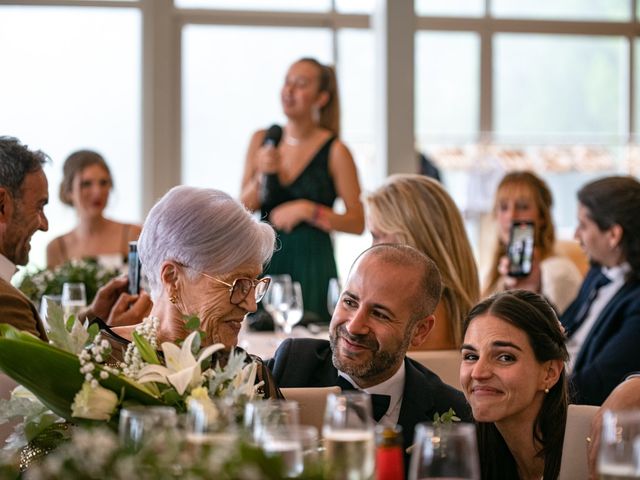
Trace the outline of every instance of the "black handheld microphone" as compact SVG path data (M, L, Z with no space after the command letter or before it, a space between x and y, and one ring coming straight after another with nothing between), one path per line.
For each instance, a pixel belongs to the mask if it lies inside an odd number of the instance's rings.
M264 140L263 139L262 145L270 145L274 147L274 148L278 146L282 138L283 131L281 126L277 125L278 124L273 124L266 132Z
M275 198L274 195L281 190L281 188L277 173L272 173L263 175L260 193L260 198L263 205L270 203ZM274 123L266 132L262 145L267 146L277 147L281 140L283 133L282 127Z

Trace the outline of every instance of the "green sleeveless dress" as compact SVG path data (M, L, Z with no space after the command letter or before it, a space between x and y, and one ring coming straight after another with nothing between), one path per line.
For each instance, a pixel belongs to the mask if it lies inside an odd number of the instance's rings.
M316 323L329 323L330 317L327 306L327 293L329 280L337 275L332 239L329 234L303 221L290 232L277 231L276 250L266 270L266 274L290 274L293 281L300 282L303 294L304 310L305 310L301 324ZM336 137L331 137L318 151L308 165L294 181L286 185L278 185L263 202L261 213L263 219L269 220L270 211L277 206L288 201L306 199L332 208L337 195L333 181L330 175L328 165L330 148Z

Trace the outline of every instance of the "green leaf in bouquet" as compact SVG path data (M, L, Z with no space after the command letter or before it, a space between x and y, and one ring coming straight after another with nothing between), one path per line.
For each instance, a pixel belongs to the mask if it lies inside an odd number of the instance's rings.
M162 393L162 397L165 404L170 405L175 405L181 402L182 398L177 392L174 388L166 388Z
M97 323L93 323L88 326L87 331L87 332L89 336L89 342L92 342L100 331L100 329Z
M135 344L143 360L149 364L160 365L161 363L154 348L151 345L146 338L145 338L137 332L133 330L132 336Z
M199 316L191 315L185 317L185 329L189 331L195 331L199 329L200 325L200 321L198 317Z
M0 323L0 336L6 338L19 340L27 342L33 342L39 344L43 343L42 340L28 332L19 330L12 326L8 324L4 323Z
M34 342L30 339L25 338L4 336L0 341L0 369L10 377L36 395L42 403L58 415L70 421L77 423L80 419L72 418L71 411L71 405L77 392L82 388L84 377L80 372L80 364L77 356L38 340ZM144 405L163 405L162 401L152 395L143 387L116 375L109 375L106 379L100 381L101 385L115 392L119 392L124 389L124 399ZM102 370L98 365L97 370Z

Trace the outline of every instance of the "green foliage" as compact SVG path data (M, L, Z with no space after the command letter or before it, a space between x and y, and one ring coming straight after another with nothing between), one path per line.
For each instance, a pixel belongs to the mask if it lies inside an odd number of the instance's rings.
M0 340L0 370L33 393L47 407L60 416L70 421L79 422L77 418L72 419L71 405L76 394L82 387L85 378L80 372L80 364L77 356L41 341L31 335L16 331L5 325L0 325L3 336ZM144 405L158 405L163 404L159 399L151 395L147 389L124 378L112 375L100 382L103 386L115 392L125 391L125 398L133 402Z
M142 442L140 450L134 453L121 445L115 433L106 428L75 428L70 441L64 443L26 471L25 478L54 479L63 478L69 480L108 478L114 480L137 478L142 480L151 479L189 479L196 480L213 478L224 480L238 479L279 480L284 478L282 460L276 457L269 457L260 449L242 442L198 446L188 443L182 435L160 430ZM315 471L309 474L305 472L298 479L322 479Z
M161 363L156 352L148 340L138 333L135 330L132 334L133 340L143 360L149 364L160 365Z
M70 261L51 270L43 269L28 273L24 276L18 288L35 303L38 303L43 295L61 295L64 282L84 283L88 304L92 301L100 287L119 274L117 270L104 268L94 259L85 259L80 261Z
M457 418L455 411L451 408L446 412L440 414L436 412L433 418L433 425L443 425L450 424L454 422L460 422L461 420L458 416Z

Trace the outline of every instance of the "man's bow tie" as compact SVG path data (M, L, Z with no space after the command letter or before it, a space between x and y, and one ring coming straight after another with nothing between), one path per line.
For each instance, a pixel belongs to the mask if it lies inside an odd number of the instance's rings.
M390 404L390 396L381 394L369 394L371 398L373 410L373 417L376 422L379 422L382 417L386 414ZM339 375L336 384L344 391L357 391L359 390L345 378Z

